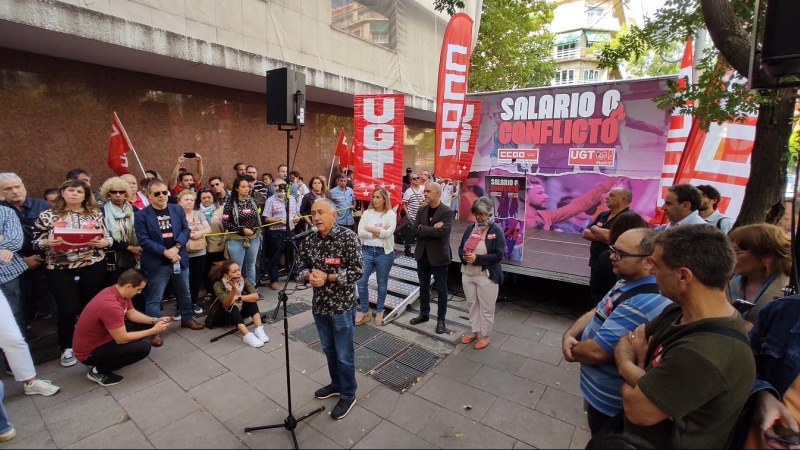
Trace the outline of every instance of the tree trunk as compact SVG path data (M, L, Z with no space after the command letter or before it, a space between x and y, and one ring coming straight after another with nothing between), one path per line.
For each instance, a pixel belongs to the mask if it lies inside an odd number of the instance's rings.
M756 135L751 158L751 170L740 212L735 224L737 226L759 223L764 221L768 211L776 204L783 201L786 183L788 155L787 148L791 131L791 124L795 102L790 89L775 90L775 103L760 105L756 129Z

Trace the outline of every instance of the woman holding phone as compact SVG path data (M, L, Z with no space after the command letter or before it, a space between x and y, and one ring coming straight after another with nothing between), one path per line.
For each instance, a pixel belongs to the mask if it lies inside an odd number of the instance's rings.
M458 251L462 264L461 268L463 289L469 305L469 315L472 333L462 336L461 343L466 344L476 341L475 348L480 350L490 345L495 312L495 305L503 275L501 264L503 258L505 242L503 229L492 219L493 207L492 201L486 197L479 197L472 204L470 211L476 221L468 226L463 235Z
M210 276L214 283L215 301L220 302L230 322L235 325L242 334L244 343L256 348L261 347L270 340L262 325L261 317L258 305L258 294L256 289L250 281L243 277L240 267L235 261L226 260L212 268ZM251 317L255 327L251 333L244 324L244 317Z

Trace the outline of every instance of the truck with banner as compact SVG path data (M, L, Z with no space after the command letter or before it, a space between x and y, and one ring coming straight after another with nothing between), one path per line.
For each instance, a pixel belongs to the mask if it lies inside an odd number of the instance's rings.
M568 233L580 233L596 214L605 209L604 196L613 187L625 187L633 193L631 208L647 220L654 215L660 196L659 188L670 121L669 111L655 107L652 99L665 93L668 82L673 76L647 79L590 84L570 85L473 94L468 95L468 100L481 102L479 131L468 174L461 186L459 210L461 219L472 220L469 214L470 204L478 196L491 195L492 187L503 185L498 176L526 182L524 186L519 186L519 208L524 210L520 219L526 229L537 229Z

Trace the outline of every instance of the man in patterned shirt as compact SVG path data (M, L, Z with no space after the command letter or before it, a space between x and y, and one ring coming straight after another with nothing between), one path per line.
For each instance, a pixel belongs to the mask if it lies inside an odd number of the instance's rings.
M336 205L329 199L321 198L316 200L311 209L312 222L319 232L310 235L300 246L298 260L300 277L313 286L312 312L320 338L320 343L327 360L331 383L315 392L316 398L323 399L333 396L341 396L331 413L331 417L336 420L344 418L356 402L356 390L354 344L353 340L357 298L355 292L355 283L362 277L363 265L360 240L354 232L347 228L336 224Z
M292 229L300 221L299 206L294 197L288 196L288 203L290 224L287 230L286 214L287 200L286 193L287 183L283 179L277 178L274 182L274 190L275 194L268 198L264 207L263 215L265 222L275 224L268 227L266 251L262 256L270 266L266 267L265 275L269 275L270 287L273 291L278 289L279 267L279 256L285 249L285 240L288 232L293 234ZM294 249L290 244L288 259L284 262L287 272L293 267L294 255ZM290 275L292 279L297 279L297 269L296 266Z

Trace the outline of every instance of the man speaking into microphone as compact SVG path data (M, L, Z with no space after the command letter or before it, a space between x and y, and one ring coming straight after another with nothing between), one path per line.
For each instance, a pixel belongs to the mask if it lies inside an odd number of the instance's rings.
M355 404L357 386L355 376L354 333L357 298L355 287L363 272L363 264L360 240L352 230L336 224L336 206L332 200L320 197L311 206L311 216L313 225L319 232L308 235L300 244L297 261L300 278L313 286L312 311L320 339L320 345L327 359L331 383L315 392L316 399L324 399L334 396L340 397L330 416L335 420L344 418Z

